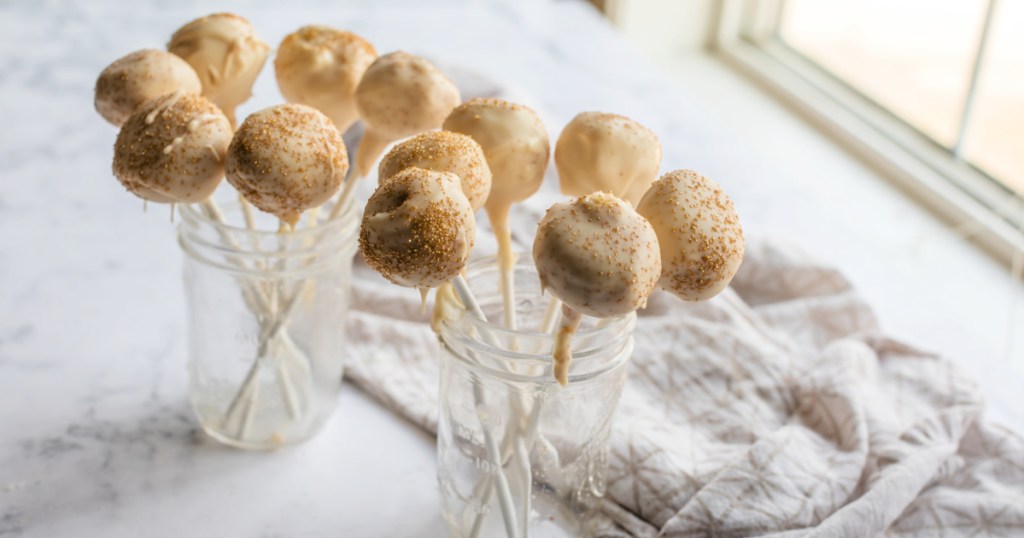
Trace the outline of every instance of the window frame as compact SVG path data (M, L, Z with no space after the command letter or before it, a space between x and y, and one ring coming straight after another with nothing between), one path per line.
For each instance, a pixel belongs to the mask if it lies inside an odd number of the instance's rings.
M997 0L990 0L983 31L975 56L956 144L951 148L945 148L860 92L784 43L777 34L786 0L721 0L711 47L719 56L781 99L798 113L857 155L912 197L923 203L951 224L955 232L976 243L998 259L1018 270L1024 256L1024 198L963 159L962 151L992 17Z

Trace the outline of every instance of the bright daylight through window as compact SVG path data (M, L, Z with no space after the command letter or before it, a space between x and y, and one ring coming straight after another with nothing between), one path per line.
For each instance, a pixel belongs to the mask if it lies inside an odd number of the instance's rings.
M777 34L783 43L928 137L958 160L964 160L1018 195L1024 194L1024 31L1024 2L1013 0L867 0L853 3L844 0L788 0L784 3Z

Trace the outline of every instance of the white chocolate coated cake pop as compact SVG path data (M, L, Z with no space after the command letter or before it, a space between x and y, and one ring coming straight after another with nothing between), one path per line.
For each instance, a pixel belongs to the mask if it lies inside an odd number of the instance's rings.
M339 131L344 132L358 119L355 97L355 91L365 71L378 56L377 51L368 41L353 33L319 25L308 25L285 37L278 48L274 63L276 77L279 89L288 102L304 104L315 107L332 119Z
M505 326L514 330L517 325L515 306L515 287L512 271L515 261L508 222L511 205L526 199L538 190L543 180L550 155L550 145L547 131L539 117L534 111L525 106L498 99L476 98L455 108L443 123L445 129L464 133L474 138L482 147L493 178L491 190L485 205L498 245L499 270L501 274L500 285L504 308L503 314Z
M223 111L234 127L235 123L235 109L251 97L252 87L268 56L271 47L258 38L253 27L245 18L229 13L216 13L189 22L174 33L167 47L169 51L182 58L192 66L202 82L203 95L207 97Z
M493 178L491 190L486 203L489 214L506 214L512 204L524 200L536 192L541 186L550 155L550 145L547 130L537 114L528 107L502 100L489 98L475 98L455 108L443 123L444 130L463 133L473 138L482 148Z
M583 315L605 318L629 313L644 306L661 273L658 239L652 226L626 202L608 193L598 192L568 202L558 203L549 208L538 227L534 243L533 254L541 285L563 302L564 320L556 336L556 345L553 353L555 378L563 385L567 383L571 352L571 339Z
M608 193L598 192L568 202L558 203L550 207L538 226L533 249L533 254L542 285L569 306L583 314L601 318L623 315L643 306L661 274L658 239L652 226L627 203Z
M94 103L97 112L113 125L120 127L137 108L147 101L177 91L188 93L200 93L202 88L200 80L191 66L179 57L166 51L151 49L145 49L134 52L115 61L102 71L96 82Z
M132 114L121 128L115 144L113 166L114 174L127 189L145 200L161 203L196 202L206 200L216 188L223 176L225 155L232 137L232 128L219 108L201 95L175 92L147 101Z
M227 179L248 201L261 210L275 215L293 226L305 210L321 205L337 192L343 181L349 165L345 146L340 133L331 121L323 113L309 106L297 104L285 104L267 108L249 115L239 128L229 147L226 167Z
M741 263L744 251L744 239L741 225L733 204L717 183L691 170L677 170L666 174L654 183L638 204L637 211L649 220L657 234L661 250L662 270L659 286L685 300L692 301L706 300L723 290L733 278Z
M445 118L460 101L458 89L443 73L426 60L414 55L399 51L380 56L366 71L356 90L356 101L360 116L366 124L366 131L357 151L356 166L360 176L366 175L381 152L391 142L440 127Z
M378 182L382 184L399 172L407 168L416 167L439 172L452 172L460 178L462 189L474 210L483 206L491 189L492 177L482 149L471 137L462 134L445 131L428 131L400 143L393 147L381 161L378 170Z
M360 250L369 265L393 283L422 290L436 287L447 282L460 273L468 260L475 239L475 221L472 207L461 189L459 178L452 173L431 171L414 167L403 170L378 187L367 203L361 226L359 240Z
M555 161L559 176L561 192L571 196L581 196L598 191L609 192L635 205L657 176L661 159L661 148L659 140L653 131L626 117L614 114L595 112L584 112L579 114L565 126L556 144Z

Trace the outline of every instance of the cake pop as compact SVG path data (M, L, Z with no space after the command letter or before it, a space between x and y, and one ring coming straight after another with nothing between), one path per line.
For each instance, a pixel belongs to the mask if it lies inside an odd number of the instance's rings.
M512 268L515 262L508 222L511 205L526 199L538 190L543 180L550 154L550 146L547 131L538 115L528 107L502 100L477 98L456 107L444 122L443 129L467 134L480 144L492 174L492 185L485 207L497 240L501 288L504 306L504 324L510 328L516 328L514 283L512 277Z
M571 196L582 196L598 191L609 192L635 205L640 198L657 176L661 158L660 142L653 131L626 117L614 114L595 112L584 112L579 114L563 129L556 144L555 161L559 176L561 192Z
M661 273L658 239L652 226L626 202L608 193L596 192L571 201L555 204L547 212L538 227L533 248L533 254L542 288L550 291L563 302L563 323L557 335L554 353L554 375L560 384L567 384L571 354L571 339L583 315L605 318L626 314L644 306Z
M432 129L440 127L444 119L460 101L459 91L450 80L427 60L401 51L379 56L365 72L356 90L356 101L359 114L367 127L356 153L356 171L359 176L365 176L371 169L375 160L389 143Z
M492 186L492 176L480 145L467 135L446 131L430 131L416 136L394 146L381 161L378 170L378 181L381 185L399 172L411 166L439 172L452 172L460 178L463 191L475 211L484 205Z
M365 71L378 56L377 51L368 41L353 33L319 25L310 25L301 28L285 37L278 48L274 63L276 77L279 89L287 101L315 107L332 119L339 131L344 133L358 118L355 99L355 91Z
M97 112L113 125L120 127L137 108L145 102L160 96L177 91L200 94L202 86L198 77L190 65L177 56L165 51L150 49L145 49L134 52L115 61L103 70L96 81L94 102Z
M434 288L459 275L468 260L475 239L475 221L472 207L462 191L458 175L446 172L438 172L412 167L400 172L378 187L367 203L360 229L359 247L369 265L393 283L422 290Z
M206 200L216 188L224 174L224 160L232 135L231 127L219 108L205 98L195 93L174 92L145 102L127 120L120 129L114 148L113 173L129 191L146 200L161 203L196 202Z
M724 289L736 273L742 260L744 251L744 238L739 219L732 202L717 183L691 170L677 170L666 174L655 182L639 202L636 210L649 220L658 237L662 262L662 273L658 283L659 287L671 292L683 300L696 301L706 300Z
M201 81L203 95L207 97L222 110L232 126L236 126L235 109L250 98L253 85L266 60L271 47L258 38L253 27L245 18L229 13L215 13L189 22L174 33L167 47L169 51L182 58L192 66Z
M226 168L227 180L252 204L263 211L273 214L293 226L305 210L321 205L337 192L349 167L346 149L340 133L331 121L323 113L309 106L297 104L286 104L267 108L249 115L239 128L228 149Z

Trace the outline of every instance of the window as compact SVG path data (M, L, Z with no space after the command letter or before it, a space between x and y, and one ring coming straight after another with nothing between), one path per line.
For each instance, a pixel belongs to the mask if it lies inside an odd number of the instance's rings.
M717 43L725 56L764 81L844 141L911 187L920 197L958 223L976 227L979 241L1005 260L1020 258L1024 221L1024 1L987 0L728 0L724 1Z

